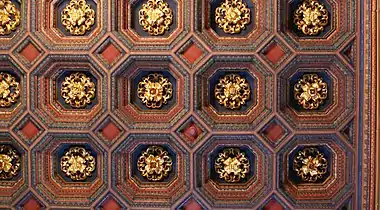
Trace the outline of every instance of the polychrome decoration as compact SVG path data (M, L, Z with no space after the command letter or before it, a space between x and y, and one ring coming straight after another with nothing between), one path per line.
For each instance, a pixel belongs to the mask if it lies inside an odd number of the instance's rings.
M137 162L138 169L142 176L146 178L147 180L152 181L161 181L165 179L169 174L172 170L173 163L172 159L168 153L165 149L159 146L151 146L145 150L138 159L138 164Z
M65 103L71 105L71 107L76 108L84 108L89 104L93 101L92 100L95 96L95 84L86 74L79 72L75 73L73 73L66 77L64 81L61 86L61 95L62 97L65 101Z
M251 91L250 86L246 79L242 77L237 74L229 74L220 78L218 83L215 87L215 92L214 90L215 97L220 105L222 105L226 108L231 110L240 109L250 98Z
M170 26L173 22L173 12L168 3L167 3L163 0L148 0L142 7L139 12L139 24L142 26L144 31L147 31L150 35L155 36L162 35L167 31L169 30Z
M87 179L88 177L92 176L93 171L96 169L96 162L95 158L91 155L91 152L82 147L72 147L61 157L61 161L60 164L62 172L73 181L83 181Z
M66 6L61 15L61 22L65 29L71 33L69 34L76 35L84 35L86 32L91 30L91 28L95 23L95 12L91 7L86 1L87 0L71 0Z
M20 24L21 20L21 14L19 10L14 3L13 4L11 0L0 0L0 36L3 35L8 35L13 31L15 31Z
M294 22L298 29L302 31L305 35L317 35L324 30L324 27L327 26L328 22L328 12L324 5L320 3L316 0L304 0L302 4L300 4L294 14Z
M239 33L246 28L246 24L247 25L251 22L250 18L250 10L245 3L241 0L226 0L216 9L215 14L215 21L217 24L219 28L223 29L224 32L228 34L237 34Z
M15 77L8 73L2 72L0 72L0 108L6 108L11 106L16 103L17 103L18 99L20 96L20 88L21 90L20 84Z

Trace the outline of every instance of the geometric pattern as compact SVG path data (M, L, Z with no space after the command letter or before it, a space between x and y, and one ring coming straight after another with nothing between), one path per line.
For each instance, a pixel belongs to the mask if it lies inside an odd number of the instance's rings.
M380 200L378 147L377 140L379 77L377 57L377 0L106 0L0 0L0 209L201 209L375 209ZM324 8L322 16L316 16L315 10L306 8L311 2Z

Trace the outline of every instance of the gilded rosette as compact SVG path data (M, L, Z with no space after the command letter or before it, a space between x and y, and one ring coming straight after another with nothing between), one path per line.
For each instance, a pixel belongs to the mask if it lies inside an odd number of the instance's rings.
M296 84L294 86L294 96L300 106L301 105L304 109L312 110L313 109L317 109L322 103L323 105L324 100L327 99L328 88L327 83L324 82L322 78L321 78L316 74L306 74L301 78L300 78Z
M70 178L74 181L82 181L88 179L86 178L92 176L92 172L96 169L96 163L95 159L91 154L91 153L84 148L80 147L72 147L61 157L61 161L60 163L62 172L65 173L66 176Z
M146 31L151 35L156 36L164 34L165 32L169 30L169 28L173 21L173 14L172 10L169 6L168 3L164 2L164 0L148 0L146 4L143 4L143 5L139 12L139 24L142 26L144 31Z
M145 104L148 108L155 109L161 108L163 105L168 103L168 100L172 98L173 94L173 86L169 79L164 77L162 74L154 73L155 74L150 74L146 77L145 77L139 82L138 87L138 96L141 100L143 104Z
M0 108L5 108L9 107L13 104L17 103L17 101L20 96L20 83L18 82L17 81L15 77L7 73L1 72L0 73Z
M78 73L73 73L66 77L65 77L64 81L61 86L61 95L62 97L65 101L65 103L70 105L74 108L84 108L89 104L93 101L92 100L95 96L95 85L91 80L91 78L82 73L76 72Z
M91 7L86 1L87 0L71 0L66 6L62 12L61 15L61 22L64 27L68 31L73 35L84 35L85 33L91 29L91 28L95 23L95 12Z
M20 171L21 162L21 158L18 153L15 149L8 145L0 145L0 180L6 180L11 179L16 176L17 176L19 171Z
M219 104L224 106L225 108L234 110L235 109L240 109L249 100L251 91L250 86L246 79L236 74L229 74L221 77L215 87L214 93L215 97L218 101Z
M240 149L236 148L226 148L220 153L219 153L217 158L215 161L215 169L220 178L225 180L226 182L233 183L240 182L242 178L246 178L250 170L250 165L249 161L244 152L241 152Z
M147 150L143 152L141 156L138 159L137 165L138 169L141 173L141 175L150 181L161 181L167 177L172 169L173 162L167 151L163 148L159 146L150 146Z
M324 5L315 0L304 0L304 2L303 3L299 5L294 14L294 23L297 27L300 30L306 35L316 35L323 31L325 26L328 24L328 12Z
M0 35L7 35L16 30L19 25L20 25L21 17L19 9L16 6L11 0L0 0Z
M308 182L315 182L321 179L323 175L327 173L328 163L326 159L322 153L316 148L305 148L297 153L296 157L294 158L293 169L302 180Z
M219 28L223 29L224 32L230 34L236 34L241 32L250 22L250 10L245 3L242 2L242 0L227 0L224 2L218 7L217 8L215 12L215 21Z

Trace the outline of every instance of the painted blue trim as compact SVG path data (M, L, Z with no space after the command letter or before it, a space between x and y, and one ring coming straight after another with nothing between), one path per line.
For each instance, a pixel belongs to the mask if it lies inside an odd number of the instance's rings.
M363 111L362 107L363 107L364 92L363 87L364 89L364 61L363 63L364 57L364 0L360 0L360 43L359 56L360 54L359 63L359 82L357 83L359 86L359 122L358 129L359 127L358 134L358 154L357 152L358 158L358 181L357 204L357 209L362 209L362 174L362 153L363 133L362 125L363 123L362 116L363 118Z

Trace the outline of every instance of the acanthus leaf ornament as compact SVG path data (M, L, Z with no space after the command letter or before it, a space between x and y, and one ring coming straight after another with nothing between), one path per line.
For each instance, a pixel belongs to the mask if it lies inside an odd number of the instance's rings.
M91 28L95 23L95 12L91 7L86 1L87 0L71 0L66 6L63 10L61 14L61 22L64 27L68 31L73 35L84 35L87 31L91 30Z
M21 20L21 15L19 10L14 3L13 4L11 0L0 0L0 35L8 35L13 31L15 31L20 24Z
M148 0L142 7L139 12L139 23L143 28L143 30L148 32L151 35L155 36L162 35L167 31L169 30L170 26L173 22L173 12L168 3L164 2L164 0Z
M69 104L74 108L83 108L85 107L92 102L92 100L95 96L95 85L87 75L81 72L77 72L71 74L65 78L61 86L61 95L62 97L65 101L65 103Z
M144 151L138 159L137 165L138 169L143 177L144 177L150 181L161 181L167 177L172 170L173 161L169 154L163 147L157 146L150 146Z
M17 100L20 96L20 84L16 79L15 77L10 74L2 72L0 72L0 108L5 108L9 107L13 104L17 103Z
M219 28L223 29L224 32L230 34L236 34L241 32L250 22L250 10L245 3L241 0L226 0L216 9L215 14L215 21Z
M300 4L294 13L294 19L293 21L295 25L296 23L297 28L302 31L305 35L317 35L324 30L324 28L328 23L328 12L324 5L320 3L316 0L304 0L302 4Z
M320 152L317 148L311 147L307 147L302 150L298 152L295 158L294 157L293 169L302 180L308 182L315 182L321 179L323 175L327 173L328 164L327 160L324 156L324 154Z
M250 166L249 159L247 158L245 153L240 151L240 149L236 148L227 148L223 150L223 151L219 153L217 158L215 161L215 169L220 178L225 180L226 182L233 183L239 182L247 176L250 170Z
M298 103L300 105L305 109L309 110L316 109L322 104L323 104L324 100L327 99L328 88L327 83L324 82L323 79L316 74L304 74L303 77L298 80L298 81L294 86L294 96Z
M92 172L95 171L96 167L96 161L89 151L82 147L72 147L61 157L61 161L60 164L62 172L64 172L66 176L73 180L74 181L83 181L87 179L88 177L92 176Z
M246 79L237 74L228 74L223 77L221 77L215 87L214 93L215 97L218 101L219 104L224 106L225 108L234 110L242 107L249 100L251 91L250 86Z
M18 175L18 173L20 170L21 162L21 158L17 151L12 147L9 145L0 145L0 180L8 180Z
M155 109L161 108L163 105L168 103L168 100L172 98L173 94L173 86L169 79L163 76L162 74L154 73L155 74L150 74L146 77L145 77L139 82L138 87L138 96L141 100L143 104L145 104L148 108Z

